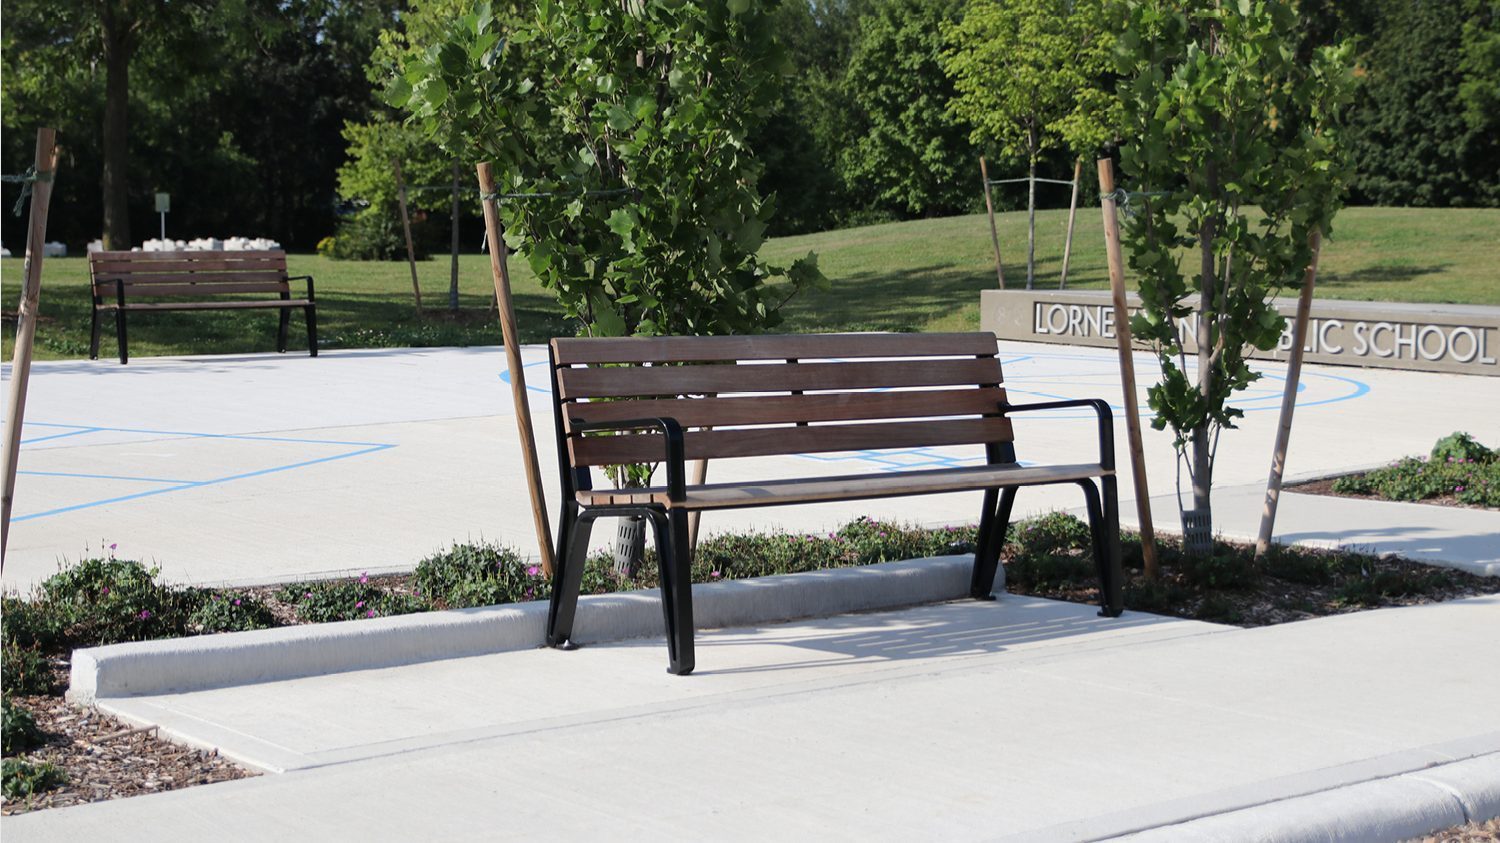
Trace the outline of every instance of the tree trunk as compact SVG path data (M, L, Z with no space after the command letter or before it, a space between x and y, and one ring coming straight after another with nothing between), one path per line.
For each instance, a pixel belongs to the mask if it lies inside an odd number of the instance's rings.
M1207 399L1213 388L1214 373L1212 362L1216 306L1216 287L1217 275L1214 254L1214 242L1216 235L1216 219L1211 215L1204 220L1199 232L1201 291L1196 329L1199 393ZM1185 548L1189 553L1206 555L1212 552L1212 516L1211 503L1212 467L1209 423L1205 421L1192 431L1192 483L1193 505L1202 528L1193 531L1185 530ZM1217 195L1217 167L1211 160L1205 167L1208 196Z
M1027 290L1032 290L1034 286L1035 270L1035 245L1036 181L1036 157L1034 153L1030 158L1029 170L1028 227L1028 241Z
M128 161L128 126L129 64L133 47L128 21L119 20L111 4L105 3L102 10L103 51L106 68L106 94L103 131L102 205L103 209L102 234L105 250L127 250L131 248L127 179Z
M449 304L450 310L455 312L459 311L459 260L460 238L459 224L460 214L460 162L455 158L452 167L451 227L451 250Z

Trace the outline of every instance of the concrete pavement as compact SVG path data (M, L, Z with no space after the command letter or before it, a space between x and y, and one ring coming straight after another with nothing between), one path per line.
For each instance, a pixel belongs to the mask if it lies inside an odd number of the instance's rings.
M7 840L518 839L961 839L1084 840L1144 832L1148 839L1390 840L1500 807L1500 730L1491 701L1500 698L1500 596L1374 611L1249 630L1129 613L1119 621L1096 618L1091 608L1017 596L706 633L700 637L699 672L688 678L665 675L660 638L603 644L572 652L534 650L176 695L100 701L104 707L287 773L5 819Z

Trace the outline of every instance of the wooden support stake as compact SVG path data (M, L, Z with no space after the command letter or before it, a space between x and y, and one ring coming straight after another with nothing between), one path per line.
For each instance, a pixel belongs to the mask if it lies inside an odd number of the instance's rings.
M1126 299L1123 252L1119 232L1112 161L1106 158L1097 161L1109 273L1115 320L1115 334L1120 363L1127 429L1144 563L1144 573L1149 578L1157 578L1159 572L1144 457L1128 308Z
M1262 518L1256 546L1256 556L1261 558L1268 550L1272 539L1274 524L1281 488L1306 339L1307 328L1321 249L1321 232L1315 228L1308 239L1312 252L1310 263L1305 270L1303 285L1299 297L1278 428L1264 502Z
M543 571L550 578L554 569L554 547L539 467L508 271L507 251L498 215L491 165L487 162L476 167L481 192L488 248L513 400L532 506Z
M986 159L981 155L980 163L985 199L992 239L999 289L1004 290L1005 285L999 240L993 207L990 181L988 177Z
M24 283L17 310L17 324L5 427L6 440L3 455L3 498L0 502L0 559L2 570L6 552L18 466L19 450L36 327L47 220L58 158L54 128L40 128L37 133L34 165L37 179L33 182L24 268Z
M689 514L689 549L690 556L696 553L699 533L699 525L701 517L701 511L694 511ZM705 459L695 461L693 468L693 475L692 484L697 485L703 485L706 481L709 461Z
M1069 270L1071 250L1075 227L1075 220L1080 188L1083 157L1076 160L1073 178L1069 214L1062 263L1061 275L1059 289L1065 289Z
M404 232L407 255L411 276L416 308L420 315L423 309L414 252L413 242L407 204L407 193L399 160L393 159L394 170L398 188L398 200Z

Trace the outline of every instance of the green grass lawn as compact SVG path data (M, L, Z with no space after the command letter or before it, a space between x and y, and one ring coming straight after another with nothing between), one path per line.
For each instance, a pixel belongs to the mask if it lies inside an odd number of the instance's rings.
M812 250L820 253L820 266L833 283L830 291L804 294L787 305L787 330L961 330L977 328L979 291L996 285L988 227L983 214L873 226L770 240L762 254L773 263L785 263ZM1334 234L1325 245L1318 285L1319 298L1500 305L1500 210L1352 208L1340 213ZM324 347L362 347L496 344L501 340L497 324L486 310L492 298L488 261L483 254L460 257L460 313L447 313L448 262L445 257L418 264L428 316L419 319L412 305L409 273L404 262L338 262L311 255L290 255L291 271L316 276L321 340ZM275 312L213 311L131 315L131 356L252 352L274 349ZM46 260L36 355L42 360L86 356L89 324L88 272L85 258ZM531 342L574 333L549 293L541 288L524 264L515 261L512 272L522 339ZM1068 287L1100 290L1108 284L1097 208L1080 208ZM1037 287L1056 288L1067 212L1046 211L1038 214ZM1014 212L1000 216L1000 233L1008 286L1025 286L1025 214ZM22 260L0 260L6 321L3 354L9 360ZM306 349L299 313L293 317L292 349ZM104 332L101 354L113 354L113 325Z

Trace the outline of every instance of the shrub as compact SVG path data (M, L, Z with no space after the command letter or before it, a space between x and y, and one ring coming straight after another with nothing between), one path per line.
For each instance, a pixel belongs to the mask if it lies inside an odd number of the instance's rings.
M187 617L188 630L195 634L243 631L268 628L276 625L276 620L272 612L264 603L248 595L229 594L213 591L205 591L194 596L198 606Z
M1422 573L1411 571L1380 571L1371 576L1353 578L1344 583L1338 591L1336 602L1345 605L1379 606L1388 599L1426 594L1440 590L1452 584L1452 578L1445 572L1433 571Z
M24 647L7 641L0 648L0 683L7 692L19 695L44 695L53 693L57 687L51 663L45 654L34 646Z
M33 714L23 706L13 702L7 692L0 700L0 753L7 757L18 755L42 744L44 737L42 731L36 726Z
M405 239L397 209L393 204L371 207L340 223L330 248L330 257L337 260L403 260L407 257ZM426 260L428 256L422 239L414 229L415 260ZM414 219L412 228L417 229L421 223Z
M0 637L4 643L25 647L53 648L64 636L66 619L47 603L6 596L0 599Z
M421 612L431 608L418 597L384 591L378 586L370 584L366 575L356 580L328 581L292 584L280 590L278 597L293 606L299 618L310 623L317 623L363 619Z
M543 576L540 566L526 561L513 549L493 544L455 544L447 550L424 559L416 566L412 581L419 594L440 606L454 608L492 605L548 598L550 594L550 582Z
M66 643L75 646L90 646L186 635L188 618L195 606L192 592L174 589L156 582L158 570L134 561L95 558L85 560L50 577L40 585L43 599L65 624Z
M1496 453L1477 441L1469 434L1462 432L1456 432L1437 441L1429 456L1435 462L1455 462L1470 461L1482 463L1495 461Z
M1253 556L1238 548L1216 543L1212 554L1208 556L1183 555L1178 564L1184 578L1191 584L1205 588L1230 589L1246 589L1254 586L1259 576Z
M1013 540L1017 554L1038 556L1070 551L1091 550L1091 535L1088 525L1080 519L1062 512L1054 512L1015 525Z
M319 240L314 249L318 255L327 258L333 258L337 245L337 238L334 236L326 236Z
M66 772L50 762L33 762L7 757L0 766L0 779L3 779L3 793L6 799L22 799L57 787L67 782Z
M1337 478L1331 486L1335 493L1375 495L1389 500L1416 501L1449 496L1464 504L1500 508L1500 461L1477 461L1471 458L1460 458L1449 456L1440 461L1417 458L1405 458L1390 466L1359 475Z

